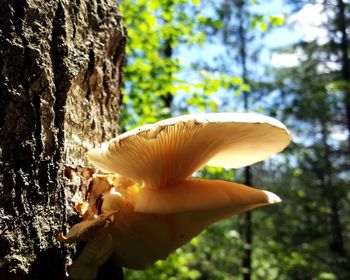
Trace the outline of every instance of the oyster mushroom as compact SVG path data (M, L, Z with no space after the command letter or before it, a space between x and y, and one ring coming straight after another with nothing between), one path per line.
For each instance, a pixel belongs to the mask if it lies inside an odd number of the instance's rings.
M86 155L90 162L107 173L118 174L119 181L110 180L111 186L103 195L101 213L104 217L115 215L110 225L99 230L95 239L88 242L82 254L73 265L72 274L83 279L89 279L80 276L88 271L83 268L92 264L97 269L110 256L120 264L129 267L139 269L149 266L157 260L166 258L172 251L186 243L210 224L238 213L264 205L274 204L281 201L279 197L273 193L226 181L191 178L191 175L205 165L218 166L229 168L239 168L259 162L284 149L290 142L290 136L285 126L273 118L258 114L248 113L216 113L189 115L167 119L154 124L146 125L127 132L110 141L107 146L90 150ZM70 239L75 240L76 236L69 235Z

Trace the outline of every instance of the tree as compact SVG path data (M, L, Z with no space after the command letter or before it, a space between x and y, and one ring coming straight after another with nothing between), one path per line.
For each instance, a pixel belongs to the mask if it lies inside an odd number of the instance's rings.
M304 218L297 221L299 229L294 234L293 242L304 244L308 242L310 247L299 255L304 256L308 254L314 257L306 257L309 267L315 267L309 271L311 277L316 274L322 269L326 269L341 279L348 277L346 270L349 261L344 240L346 230L343 212L347 212L344 200L347 192L345 187L349 182L342 174L347 171L346 163L348 158L345 140L335 138L336 131L344 131L346 124L344 117L345 108L341 94L335 90L334 82L339 75L338 69L328 62L328 56L332 49L330 44L320 44L315 41L296 44L294 51L302 54L299 66L277 70L277 81L282 96L288 92L279 107L284 109L285 113L291 120L289 127L293 127L298 136L290 159L292 163L288 172L295 174L293 179L289 182L295 193L290 196L291 204L300 204L295 211L303 213ZM304 273L306 269L299 264L294 267L294 273ZM313 264L316 258L323 259L317 263ZM284 210L287 217L290 210Z
M76 251L61 245L54 239L58 233L65 230L77 217L74 207L74 197L84 195L86 182L94 171L88 167L84 155L86 150L116 135L119 108L121 101L122 70L126 33L115 0L66 2L58 0L42 1L20 1L11 0L0 2L0 204L0 279L65 279L67 265Z
M229 1L223 1L217 10L218 13L223 23L222 34L223 43L228 50L226 56L230 57L237 62L236 67L242 80L244 85L250 84L249 77L251 70L247 68L250 61L254 60L252 50L247 47L254 39L254 35L250 27L253 16L249 8L249 2L241 0ZM251 212L249 211L240 215L238 221L243 241L245 245L241 263L243 278L245 280L250 280L252 273L252 254L253 228ZM251 102L249 96L250 92L248 92L249 86L244 87L246 88L241 88L243 95L243 103L240 107L247 111L251 109ZM243 180L245 185L252 185L252 172L251 167L245 167L244 170ZM225 62L224 61L222 67L228 71L233 71L233 67ZM236 51L231 51L232 49L236 49ZM225 57L223 61L228 60Z

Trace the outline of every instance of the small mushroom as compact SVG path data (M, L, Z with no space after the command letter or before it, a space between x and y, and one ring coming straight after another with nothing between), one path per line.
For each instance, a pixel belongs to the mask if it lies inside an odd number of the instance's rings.
M281 201L279 197L272 193L232 182L191 178L192 174L200 169L205 165L220 166L227 168L238 168L250 165L263 160L274 154L283 150L291 141L290 135L284 125L271 117L250 113L219 113L189 115L172 118L153 124L140 127L125 133L114 139L102 148L91 149L86 155L91 162L105 172L119 175L109 182L112 186L102 194L103 198L101 213L104 217L110 213L119 213L109 226L98 231L87 248L98 248L100 242L103 248L108 248L105 253L98 255L97 250L86 249L87 254L79 256L79 262L75 263L72 278L81 279L86 271L86 263L93 261L97 267L109 256L120 264L131 268L142 269L160 259L164 259L173 251L187 242L210 224L238 213L264 205L274 204ZM73 232L69 239L74 240L79 237ZM103 235L108 236L108 241L103 241Z

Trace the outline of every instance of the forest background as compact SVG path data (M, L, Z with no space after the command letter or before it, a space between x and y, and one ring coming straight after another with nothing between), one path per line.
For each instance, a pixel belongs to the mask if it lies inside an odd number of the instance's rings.
M119 4L128 32L127 54L124 81L124 105L121 116L120 132L142 124L154 122L167 117L196 112L234 112L253 111L276 117L287 125L293 135L293 143L286 151L262 163L254 165L251 170L253 186L270 190L281 196L283 204L259 209L248 215L241 215L213 225L186 246L177 250L165 261L160 261L147 270L142 272L126 270L126 279L323 279L350 279L349 243L350 235L349 173L350 129L350 105L349 26L350 4L342 0L307 1L181 0L120 0ZM200 172L201 177L244 181L244 172L209 167Z

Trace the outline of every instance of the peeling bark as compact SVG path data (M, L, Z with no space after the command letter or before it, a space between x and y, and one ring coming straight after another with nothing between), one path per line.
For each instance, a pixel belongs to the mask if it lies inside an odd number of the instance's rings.
M70 166L74 167L87 165L84 155L87 149L93 147L117 134L118 113L121 100L122 67L126 34L115 0L85 0L75 1L53 0L44 1L34 0L9 0L0 2L0 279L65 279L68 265L75 251L74 247L64 247L56 241L55 236L75 221L78 217L71 198L79 189L79 183L70 182L64 175L65 167Z

